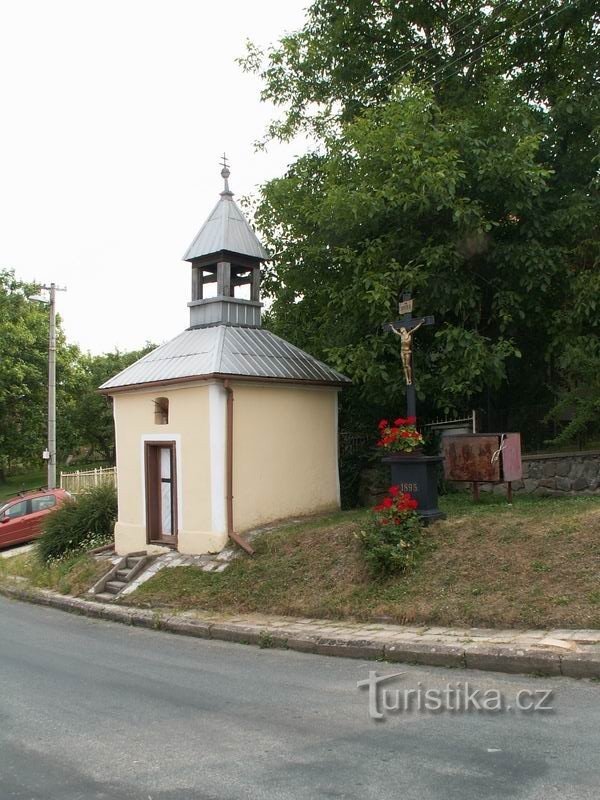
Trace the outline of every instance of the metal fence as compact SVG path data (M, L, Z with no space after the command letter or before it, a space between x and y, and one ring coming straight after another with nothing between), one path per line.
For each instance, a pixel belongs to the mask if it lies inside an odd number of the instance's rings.
M446 432L451 433L465 432L476 433L478 429L478 420L476 410L471 410L469 413L465 412L464 416L460 417L442 417L427 419L422 425L423 428L427 428L442 433Z
M444 433L473 432L478 431L478 421L476 412L473 410L460 417L446 417L427 419L420 421L418 427L423 432L427 429L435 431L443 435ZM366 455L375 450L375 444L378 438L378 432L375 426L372 432L340 430L339 435L339 450L342 457L362 454Z
M339 432L339 450L341 456L353 455L359 453L367 453L370 449L374 448L377 438L376 434L370 433L347 431L343 430Z
M75 495L90 488L105 484L109 484L116 487L117 483L117 470L115 466L108 468L98 468L84 471L60 472L60 487L65 490Z

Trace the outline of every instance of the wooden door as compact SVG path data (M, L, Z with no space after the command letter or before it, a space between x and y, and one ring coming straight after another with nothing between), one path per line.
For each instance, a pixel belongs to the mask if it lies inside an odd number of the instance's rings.
M177 491L176 468L176 451L174 442L147 442L145 448L146 486L146 510L147 538L148 542L175 545L177 541Z

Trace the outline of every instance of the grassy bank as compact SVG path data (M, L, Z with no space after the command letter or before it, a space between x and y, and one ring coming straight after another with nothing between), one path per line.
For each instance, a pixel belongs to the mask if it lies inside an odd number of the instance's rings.
M84 593L112 566L104 562L100 562L87 555L79 553L48 564L41 563L34 550L27 553L9 558L0 558L0 580L12 577L22 577L34 586L50 589L65 594L79 595Z
M38 470L33 470L15 475L7 476L6 481L0 482L0 503L21 491L25 491L37 488L47 483L47 470L43 468Z
M256 540L256 556L237 559L225 573L211 574L192 567L164 570L127 599L128 604L206 609L230 612L256 612L364 620L384 619L402 623L523 627L600 627L600 498L518 498L512 508L501 498L487 497L475 507L466 496L452 495L442 501L449 518L428 528L431 548L414 572L382 581L373 580L366 570L355 534L367 512L349 512L271 532Z

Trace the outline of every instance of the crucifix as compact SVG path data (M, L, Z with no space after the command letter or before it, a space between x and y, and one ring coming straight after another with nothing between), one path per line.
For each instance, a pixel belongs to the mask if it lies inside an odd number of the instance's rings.
M412 348L412 339L417 330L423 326L433 325L435 321L433 315L414 319L412 315L413 301L409 293L402 295L402 300L399 305L399 312L402 316L399 320L392 323L388 323L383 326L385 331L390 331L400 337L401 343L401 356L406 386L407 417L416 417L416 394L413 379Z

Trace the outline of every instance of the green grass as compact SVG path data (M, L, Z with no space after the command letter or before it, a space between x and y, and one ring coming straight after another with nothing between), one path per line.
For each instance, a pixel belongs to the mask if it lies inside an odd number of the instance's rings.
M586 495L573 495L562 497L546 497L531 495L516 494L512 506L508 504L505 496L488 493L481 493L479 502L474 503L469 492L453 492L440 497L440 507L449 517L459 515L466 514L470 517L487 517L498 514L507 518L523 519L536 517L540 512L547 516L551 516L554 509L562 516L576 515L581 511L600 507L600 496Z
M104 574L110 569L111 564L104 561L97 561L87 554L79 553L73 554L61 560L45 564L39 559L35 550L24 554L5 559L0 559L0 580L16 576L24 578L33 586L55 590L63 594L79 595L84 593Z
M466 494L448 494L440 500L448 518L425 529L430 545L420 563L408 574L377 580L368 573L356 534L369 511L343 512L283 527L255 539L256 556L237 558L225 572L213 575L191 566L162 571L127 598L127 603L156 608L194 609L235 614L257 612L309 617L463 626L600 628L600 593L597 582L600 565L600 497L581 496L568 498L517 497L510 507L502 497L485 494L477 505ZM19 574L35 585L75 594L85 592L106 569L106 565L79 554L43 567L33 553L0 561L0 577Z
M5 482L0 482L0 502L11 497L19 492L34 489L46 485L47 481L47 470L43 468L38 470L33 470L13 476L8 476Z
M206 573L195 567L173 568L160 573L127 598L127 603L235 613L256 612L299 616L379 620L418 624L554 627L600 627L597 575L600 558L600 497L551 498L517 498L512 507L498 496L486 496L475 506L467 495L444 496L441 503L449 518L427 528L430 549L412 573L375 581L366 569L356 533L367 512L347 512L280 529L257 538L255 556L238 558L223 574Z

